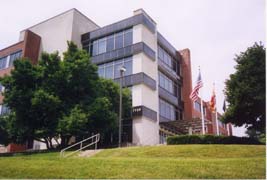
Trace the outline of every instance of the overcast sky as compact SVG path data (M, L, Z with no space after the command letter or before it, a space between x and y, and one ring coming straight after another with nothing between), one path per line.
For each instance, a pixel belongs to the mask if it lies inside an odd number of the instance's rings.
M224 83L231 73L235 72L234 68L235 64L234 60L235 54L245 51L247 47L251 46L256 42L262 41L265 45L265 0L89 0L46 0L42 1L30 0L1 0L0 20L1 24L0 33L0 49L8 46L18 41L20 31L37 23L72 8L76 8L100 26L104 26L126 18L132 16L134 10L142 8L156 21L158 30L175 48L180 49L189 48L191 52L191 56L193 83L196 80L199 66L201 67L201 72L204 85L202 92L204 100L210 100L213 81L216 85L217 104L218 111L222 113L222 108L224 97L223 91L224 87ZM245 129L241 128L234 128L234 135L243 135Z

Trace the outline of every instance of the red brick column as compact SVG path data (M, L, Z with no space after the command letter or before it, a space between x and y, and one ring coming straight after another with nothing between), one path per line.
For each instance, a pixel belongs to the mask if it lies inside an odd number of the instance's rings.
M186 49L179 51L182 57L181 65L182 69L181 76L182 74L183 80L182 95L182 99L184 102L184 119L192 119L192 112L193 104L190 98L189 97L192 90L192 79L191 66L190 51L189 49Z

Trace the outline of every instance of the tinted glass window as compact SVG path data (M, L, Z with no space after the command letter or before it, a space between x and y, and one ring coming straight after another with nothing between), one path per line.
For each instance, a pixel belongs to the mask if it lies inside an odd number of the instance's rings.
M164 117L166 116L165 113L166 112L165 107L166 107L164 103L164 101L160 100L160 115Z
M201 112L201 106L199 102L195 101L194 104L195 111L196 110L200 112Z
M2 69L6 68L7 58L7 56L5 57L0 58L0 69Z
M113 79L113 65L109 66L106 66L105 69L105 78L109 79Z
M130 57L128 58L120 59L113 62L109 63L102 64L98 66L98 73L100 77L111 78L109 79L119 78L120 76L120 69L123 65L126 69L126 72L124 74L125 76L128 75L132 74L132 57Z
M132 65L132 59L131 58L129 59L128 60L124 62L124 66L126 69L125 75L129 75L132 74L132 68L133 70Z
M102 65L98 66L98 75L101 77L106 77L104 76L105 70L104 72L104 67L105 66Z
M169 53L159 46L158 47L158 56L159 60L161 60L165 64L171 68L174 72L178 72L177 73L179 76L179 72L176 71L180 71L178 70L177 69L177 63L172 57Z
M115 48L118 49L123 47L123 33L122 32L120 33L115 34Z
M23 51L19 51L19 52L14 53L10 55L9 66L12 66L14 61L19 58L21 58L22 52Z
M160 76L160 86L163 87L164 87L164 82L165 84L163 76Z
M114 35L110 35L112 36L108 36L107 39L107 51L111 51L114 50Z
M171 66L170 61L170 56L168 54L164 54L164 61L167 65Z
M115 62L115 66L114 71L115 69L114 75L115 73L115 78L119 78L120 76L120 69L123 65L123 62L124 61L120 60Z
M160 108L159 106L160 110L160 114L161 116L171 120L176 120L176 111L174 106L165 101L161 99L160 100L159 104Z
M125 31L124 34L124 47L132 44L133 40L133 38L132 29Z
M98 40L98 54L100 54L106 52L106 38L105 38Z
M92 54L94 56L98 54L98 41L94 41L93 43L93 47Z
M174 80L172 80L165 75L163 73L159 72L159 83L160 87L164 88L166 90L176 96L177 96L177 92L176 94L174 90L176 85L173 81Z
M161 60L163 60L163 52L162 48L159 47L158 50L158 55Z
M115 49L119 49L130 45L133 43L133 34L132 29L128 29L123 31L115 33L111 35L95 40L90 43L90 55L93 56L99 55L99 54L111 51Z

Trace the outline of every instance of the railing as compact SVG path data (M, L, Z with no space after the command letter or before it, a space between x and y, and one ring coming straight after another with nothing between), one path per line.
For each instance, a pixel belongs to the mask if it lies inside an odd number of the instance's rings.
M100 139L100 135L99 133L97 134L92 136L88 138L74 144L66 148L61 150L60 153L60 157L67 157L72 155L90 146L96 145L95 146L95 151L97 148L97 143L98 143ZM65 151L69 150L69 149L74 147L78 145L80 145L80 148L77 150L72 152L65 155ZM87 140L88 141L91 140L91 143L87 144L88 145L83 146L83 142L84 144Z

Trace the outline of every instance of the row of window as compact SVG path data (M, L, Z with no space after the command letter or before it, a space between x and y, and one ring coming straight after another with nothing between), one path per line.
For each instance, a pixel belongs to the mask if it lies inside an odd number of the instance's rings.
M14 61L22 56L22 52L21 50L19 51L14 53L8 56L2 57L0 59L0 69L4 69L9 67L14 65L13 64Z
M172 94L175 94L173 95L177 96L177 85L169 78L161 72L159 70L159 83L160 87L164 88L166 90Z
M133 42L133 33L132 29L127 29L129 30L126 30L116 33L113 34L93 41L90 47L90 54L93 56L97 55L117 49L131 45Z
M158 47L158 57L160 61L161 61L168 66L179 75L180 72L179 67L180 69L179 65L172 57L169 53L159 46Z
M172 105L165 101L161 99L160 98L159 103L160 115L165 118L172 120L176 120L176 113L175 106Z
M124 76L131 75L132 73L132 57L130 57L121 59L108 63L102 64L98 66L98 73L100 77L111 79L115 79L120 77L120 69L123 65L125 67L126 71L124 72Z

